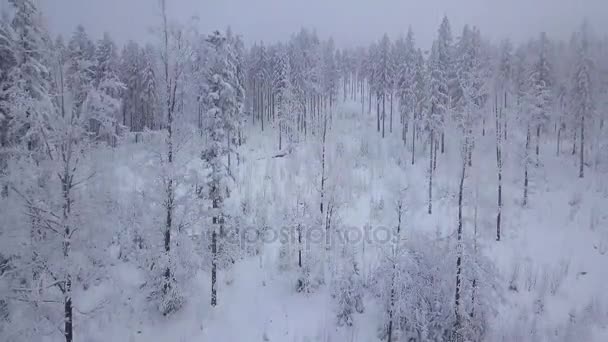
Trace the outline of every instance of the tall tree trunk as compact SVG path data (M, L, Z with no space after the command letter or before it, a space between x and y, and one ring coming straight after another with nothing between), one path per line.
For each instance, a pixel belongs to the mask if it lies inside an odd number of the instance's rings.
M469 138L466 139L469 141L468 148L468 166L471 167L472 167L472 151L475 144L475 140L472 134L472 130L470 130L469 133Z
M73 342L73 317L72 294L71 272L69 264L69 254L71 246L71 240L72 230L68 222L70 217L71 207L72 203L71 194L73 175L71 174L70 163L70 156L71 152L67 152L68 154L65 164L63 175L61 178L63 201L63 223L64 227L63 246L63 251L64 261L66 265L64 285L63 287L64 301L64 335L66 342ZM71 151L71 147L68 147L67 151ZM72 144L71 140L68 145Z
M385 136L385 120L386 116L385 105L385 95L383 92L382 97L382 138L386 137Z
M436 170L437 164L437 153L439 149L437 142L435 140L434 144L433 161L433 170Z
M417 126L415 120L413 124L412 139L412 147L411 162L413 166L415 163L415 146L416 128Z
M562 128L562 124L560 121L559 126L557 133L557 143L556 156L559 156L561 151L560 152L561 144L561 134L563 127Z
M541 128L540 124L538 124L536 130L536 150L535 148L536 156L536 167L540 166L539 165L540 144L540 134Z
M302 252L303 248L302 243L302 228L301 224L298 224L297 232L298 234L298 267L301 268L302 268Z
M432 192L433 170L433 162L434 148L435 150L434 143L434 137L433 130L431 130L430 134L429 163L429 168L428 172L429 172L428 194L428 214L432 214Z
M507 138L507 121L508 123L507 112L508 105L507 98L507 91L505 91L504 96L504 107L505 111L503 113L503 117L504 131L503 129L504 139L506 142Z
M169 54L169 30L166 13L165 0L162 0L161 6L163 21L163 27L164 49L165 55L163 59L164 71L164 75L166 83L166 87L167 135L166 143L167 145L167 162L171 170L173 161L173 142L172 138L173 130L173 115L176 102L176 98L177 80L171 80L168 52ZM167 197L165 205L166 213L166 217L164 237L164 244L167 261L170 257L170 246L172 223L172 217L174 201L173 176L170 172L167 179ZM166 296L171 285L171 274L170 263L168 262L165 272L165 282L163 286L163 292Z
M380 97L380 93L377 93L376 99L377 115L377 131L379 134L380 130Z
M581 137L580 148L580 161L579 174L579 178L583 178L584 176L584 131L585 119L584 115L581 115L581 122L580 133Z
M473 245L474 249L473 254L473 259L474 257L476 262L477 258L477 242L478 220L478 187L476 183L475 203L474 212L474 226ZM475 298L477 290L477 279L478 278L474 277L472 282L471 301L471 308L470 317L473 318L475 314Z
M571 154L574 155L576 154L577 148L577 141L578 133L576 127L576 125L573 125L573 143L572 150Z
M368 100L368 115L371 115L372 107L372 91L371 87L368 82L369 95Z
M524 187L523 206L527 205L528 201L528 187L529 179L528 175L529 159L529 150L531 137L530 136L530 128L528 123L526 138L525 150L524 159Z
M464 183L466 167L466 160L463 159L462 164L459 187L458 204L457 240L457 249L456 272L455 304L456 332L457 333L461 326L460 308L461 286L462 261L463 253L463 214L462 216L463 208L463 199ZM466 159L466 154L462 157Z
M496 155L497 159L498 179L498 193L497 206L496 229L496 240L500 242L501 236L501 225L502 203L502 138L502 134L501 130L502 124L500 121L501 114L497 111L496 114Z
M211 243L212 251L212 259L211 264L212 262L211 277L211 306L213 307L217 306L217 248L217 239L216 222L214 222L214 227L212 233L212 245ZM218 218L214 217L214 221Z
M392 133L393 127L393 93L391 90L390 99L390 113L389 128L389 132Z
M327 125L327 116L325 113L324 118L324 122L322 138L322 165L321 182L320 205L320 211L322 215L324 211L324 201L325 179L325 156Z
M264 95L263 86L259 86L259 111L261 126L261 130L263 133L264 129Z
M361 95L360 93L361 100L362 116L364 115L365 109L365 104L364 87L364 81L362 80L360 85L361 89Z

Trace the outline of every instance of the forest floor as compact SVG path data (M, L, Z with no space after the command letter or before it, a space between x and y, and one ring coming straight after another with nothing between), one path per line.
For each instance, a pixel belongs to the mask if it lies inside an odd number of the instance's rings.
M500 332L506 329L516 330L531 341L550 341L553 330L583 327L592 335L588 341L607 341L608 285L608 195L598 180L607 174L589 167L586 178L578 179L576 158L566 151L557 157L554 139L546 138L541 148L539 164L531 163L529 205L522 207L523 187L523 170L519 152L523 137L512 134L505 143L502 240L496 241L497 172L494 127L486 127L486 134L476 141L472 167L467 170L465 198L465 235L469 240L473 237L474 209L477 205L477 242L482 253L493 261L500 279L496 280L502 296L496 299L496 316L490 319L495 336L490 340L511 340ZM209 305L210 277L206 272L200 272L185 293L188 301L183 309L169 318L132 309L127 312L118 307L112 315L88 324L90 341L220 341L224 342L251 341L376 341L380 315L372 300L367 300L364 314L356 314L354 327L336 327L329 289L324 285L310 295L294 291L295 275L278 272L278 248L270 243L260 256L239 261L227 272L220 273L219 306L213 310ZM395 112L393 133L389 133L388 121L384 140L375 129L375 116L366 113L362 121L358 104L342 104L336 112L328 138L328 186L335 190L337 207L336 218L342 224L351 226L380 225L392 226L396 223L395 202L400 189L407 188L404 230L417 232L444 239L452 238L456 229L458 180L460 158L454 132L446 132L446 152L438 155L433 190L433 215L427 213L428 179L428 147L423 140L416 141L416 163L411 165L411 140L405 147L400 138L399 118ZM244 189L249 197L264 192L270 201L287 201L297 187L318 175L319 143L310 139L296 145L291 153L279 158L271 158L277 153L278 137L275 131L268 129L264 135L257 134L246 143L237 175L237 183L248 184ZM110 286L120 289L123 300L137 300L140 281L137 268L127 263L119 263L114 266L115 280ZM377 254L370 253L361 255L363 277L370 277ZM137 158L127 158L130 162L119 172L132 174L132 183L142 176L135 168ZM129 155L138 145L128 144L115 153ZM304 196L318 196L313 186Z

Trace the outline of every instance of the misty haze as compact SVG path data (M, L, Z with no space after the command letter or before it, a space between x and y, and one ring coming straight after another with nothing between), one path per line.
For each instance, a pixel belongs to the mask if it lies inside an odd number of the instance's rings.
M591 342L608 341L608 4L603 0L0 0L0 342L17 342Z

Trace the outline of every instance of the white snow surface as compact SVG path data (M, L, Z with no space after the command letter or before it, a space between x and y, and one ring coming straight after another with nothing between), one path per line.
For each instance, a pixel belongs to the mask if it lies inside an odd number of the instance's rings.
M522 208L522 170L516 154L505 155L503 230L503 241L495 242L496 185L496 165L494 132L491 126L476 144L471 171L466 178L465 235L472 236L473 194L478 193L478 243L483 253L493 261L498 270L502 297L496 299L495 316L491 318L491 341L510 341L502 332L507 329L526 329L521 318L535 315L535 305L540 301L544 308L537 320L537 329L545 334L537 340L551 341L551 332L573 323L571 317L574 312L578 318L593 303L601 318L586 326L590 333L589 341L608 341L608 270L608 241L607 196L598 191L598 179L608 177L599 170L583 179L578 179L576 160L568 155L555 156L551 138L542 146L541 165L531 170L530 204ZM304 294L294 291L295 275L291 271L279 272L277 264L278 249L276 244L267 244L259 257L249 257L239 261L227 272L220 272L218 307L212 308L209 301L210 274L202 269L184 288L185 307L168 318L149 308L140 287L144 280L142 272L130 263L116 260L112 264L109 279L81 294L75 300L81 309L105 300L112 305L89 317L82 315L77 317L75 335L77 341L98 342L216 341L227 342L258 341L379 341L376 333L381 317L372 298L365 298L366 311L356 315L353 327L337 327L329 289L324 284L314 293ZM434 186L433 215L426 212L428 158L421 141L416 156L416 164L411 166L411 146L404 147L397 131L383 139L375 130L375 115L360 114L360 104L349 103L338 106L328 138L329 170L338 174L342 200L339 213L341 223L358 227L366 225L395 224L393 203L396 189L407 186L405 230L426 234L431 237L450 238L456 230L456 193L458 185L458 153L439 154ZM240 188L232 194L236 198L264 193L276 201L287 201L295 185L306 182L304 173L318 173L316 162L310 162L319 149L312 138L293 146L293 151L282 158L271 158L278 152L276 131L267 129L264 134L249 134L250 139L241 151L242 157L236 176ZM119 186L125 194L144 186L146 174L137 166L141 163L154 163L140 144L127 143L110 152L97 172L119 180ZM363 275L367 277L378 257L370 251L362 255ZM379 215L372 215L369 208L372 201L384 200L385 208ZM359 155L362 144L367 144L370 152L364 156ZM62 337L58 334L46 337L45 341L59 341ZM520 137L513 135L504 144L515 144ZM517 290L508 290L512 278ZM446 149L457 149L456 145L447 144ZM304 194L318 196L314 189ZM294 161L299 175L293 173Z

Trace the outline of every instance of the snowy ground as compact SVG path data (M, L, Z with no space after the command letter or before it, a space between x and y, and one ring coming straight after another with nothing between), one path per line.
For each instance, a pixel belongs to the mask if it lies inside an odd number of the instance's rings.
M496 299L497 316L491 319L496 335L490 340L516 341L514 337L502 336L500 327L514 329L531 341L552 340L550 336L564 336L564 329L574 330L579 326L593 333L595 341L608 341L607 249L608 241L607 195L598 193L598 184L592 170L586 178L578 179L575 159L567 154L557 157L551 138L542 147L541 164L537 169L532 165L530 203L525 209L521 206L523 169L514 148L506 147L503 224L503 240L495 242L496 187L497 183L494 132L490 126L486 135L477 140L472 169L466 180L465 234L472 237L473 207L478 204L478 242L483 252L494 261L501 277L498 281L504 296ZM314 293L306 295L294 291L294 277L278 273L276 245L267 245L262 256L237 262L228 274L220 273L219 306L213 310L209 304L210 276L202 271L185 291L187 303L184 309L167 319L151 311L133 309L144 305L145 297L139 291L140 280L137 269L128 264L117 262L113 268L113 284L103 284L98 292L120 289L118 297L125 305L86 322L81 331L87 330L88 341L236 341L378 341L376 331L380 317L371 300L366 299L366 312L356 316L353 328L337 328L328 288L322 287ZM341 188L339 219L344 224L361 227L367 224L394 226L396 219L394 206L395 190L407 186L407 209L404 228L443 238L451 236L456 228L456 199L454 195L458 185L458 153L440 153L434 187L433 214L428 216L426 206L428 159L423 140L417 143L416 165L411 165L411 146L404 147L397 130L383 140L375 130L375 116L365 114L365 120L360 120L360 106L353 104L341 106L335 117L329 139L330 171ZM276 200L284 200L305 174L317 174L316 165L305 161L317 152L317 145L309 141L301 143L285 158L268 158L277 152L277 135L267 130L266 135L257 135L248 142L237 179L250 185L244 190L249 197L265 191ZM125 187L135 186L144 175L135 169L139 158L133 157L129 164L113 171L120 174ZM372 253L362 257L364 276L375 261ZM117 159L133 152L134 146L128 145L113 153ZM384 202L384 209L370 211L370 203ZM300 160L295 166L300 176L293 177L294 160ZM505 144L516 144L517 137L511 136ZM369 148L367 154L360 153L364 144ZM458 148L447 143L447 150Z

